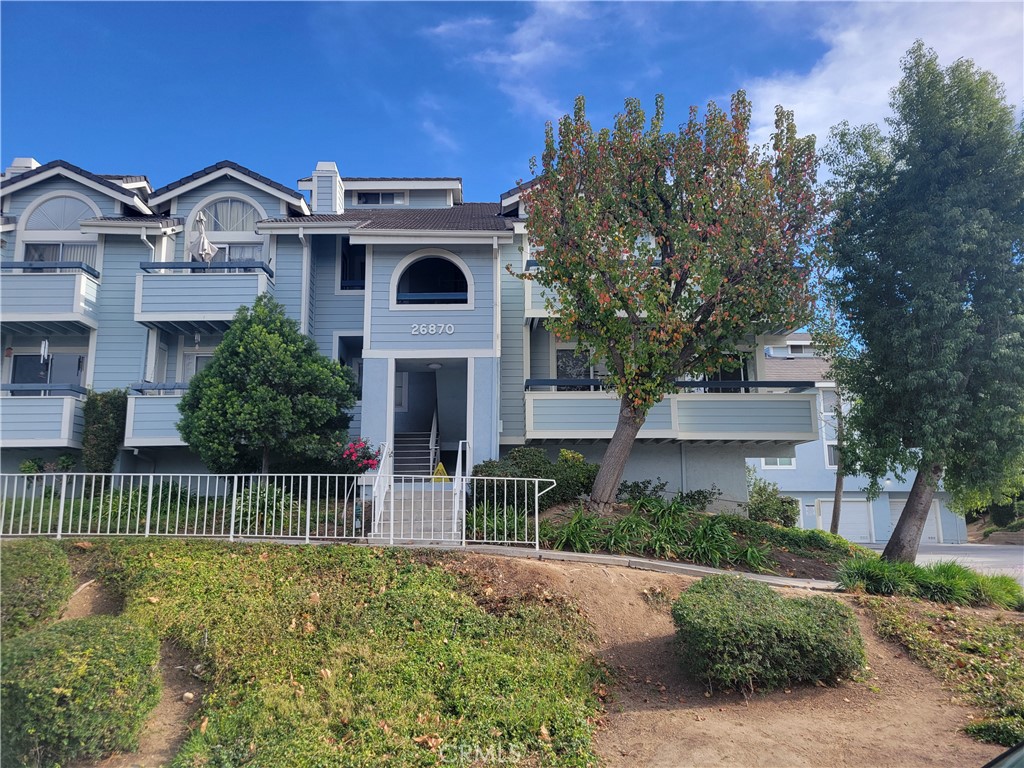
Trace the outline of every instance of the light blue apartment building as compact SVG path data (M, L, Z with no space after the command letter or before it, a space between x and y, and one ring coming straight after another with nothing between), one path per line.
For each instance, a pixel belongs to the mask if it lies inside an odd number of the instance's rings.
M272 294L326 354L353 368L361 390L350 433L395 447L395 472L426 473L441 459L452 470L455 452L464 441L468 467L518 445L568 447L599 460L617 421L618 399L600 389L601 370L544 328L549 311L538 285L515 276L532 267L526 224L518 187L494 202L464 202L460 178L372 178L343 176L334 162L322 162L293 188L226 160L154 190L145 176L94 173L59 160L43 164L19 157L2 177L0 321L4 354L0 371L0 445L4 472L11 472L27 457L47 458L81 447L83 395L88 389L132 388L118 472L202 472L204 468L176 433L177 405L190 378L207 364L237 308L265 292ZM816 392L708 382L667 397L652 410L633 451L626 478L663 477L674 490L719 487L732 502L745 500L744 466L748 457L786 457L819 437ZM751 338L745 366L734 378L765 381L764 338ZM189 256L199 232L200 213L216 253L209 262Z
M834 384L826 380L826 363L815 355L809 333L793 333L785 337L769 338L764 350L766 375L770 378L796 378L816 381L820 436L814 441L798 445L792 457L762 457L748 461L759 476L776 483L783 494L798 499L801 507L800 527L830 530L833 509L837 452L835 408L836 400ZM915 475L911 472L902 482L892 475L884 477L881 494L876 499L868 499L865 489L868 483L865 477L845 477L839 533L850 541L861 543L883 543L888 541L907 500ZM965 519L951 511L949 495L941 489L935 496L922 536L922 543L962 543L967 541Z

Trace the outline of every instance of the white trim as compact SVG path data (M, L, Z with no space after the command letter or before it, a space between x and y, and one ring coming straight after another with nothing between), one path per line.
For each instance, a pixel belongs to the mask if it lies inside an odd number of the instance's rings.
M838 464L832 464L829 460L829 451L828 449L830 445L835 446L838 452L838 441L834 440L822 440L824 455L824 465L827 470L838 470Z
M435 247L419 249L409 254L400 260L392 272L389 284L388 302L390 311L406 312L411 311L472 311L475 307L475 281L471 270L466 262L458 255L445 249ZM397 287L404 272L414 263L427 258L439 258L447 260L454 264L463 274L467 283L467 302L463 304L397 304Z
M86 205L97 217L103 215L94 201L80 192L61 190L44 194L34 200L18 218L16 229L16 240L12 260L23 262L26 245L37 243L47 244L58 243L86 244L95 243L97 247L97 268L99 265L99 239L96 234L91 234L76 230L31 230L27 228L28 221L38 208L53 199L61 197L70 197Z
M761 465L761 469L769 471L778 470L796 470L796 456L792 457L769 457L760 459ZM778 461L786 459L792 463L784 465L776 464L774 465L766 464L767 461Z
M83 386L87 389L92 389L93 382L94 378L97 341L97 332L94 328L89 334L89 338L87 346L86 369L84 373Z
M493 288L494 304L492 321L493 325L493 346L500 359L501 345L501 313L502 293L501 278L500 249L497 237L493 238L491 266L493 274Z
M458 180L438 179L409 180L398 178L375 180L353 180L342 176L341 180L345 186L346 190L359 191L395 191L418 190L433 190L442 189L461 190L461 184Z
M437 243L490 245L494 236L498 237L500 242L511 242L514 235L510 232L499 233L475 231L416 230L359 230L349 233L352 244L379 244L436 246Z
M366 357L365 352L369 350L371 346L371 338L372 303L373 301L372 290L364 291L364 303L363 312L364 314L363 329L365 337L364 342L364 358ZM366 270L367 282L372 286L373 276L373 245L366 245ZM334 279L336 286L340 280L340 275L336 274Z
M146 359L144 382L156 382L155 373L156 364L157 346L159 342L159 331L155 329L149 328L147 335Z
M272 268L276 267L276 239L267 234L259 233L255 223L267 216L266 210L257 200L244 193L225 191L209 195L196 203L186 217L184 230L185 238L184 247L186 256L194 224L199 212L216 201L230 199L237 199L253 206L256 212L253 231L207 231L207 236L213 245L261 245L263 251L267 252L268 263Z
M187 447L188 444L184 442L179 438L161 437L149 437L129 438L125 437L124 446L128 448L157 447Z
M298 193L296 196L286 195L279 190L231 168L222 168L213 171L199 178L154 197L149 200L150 205L157 205L169 199L174 200L178 197L196 188L223 177L229 177L260 190L276 198L285 200L301 210L303 214L309 215L310 211L304 196ZM225 193L218 196L227 196Z
M119 195L118 192L66 168L58 166L26 179L20 179L16 177L7 181L0 192L3 197L7 197L15 192L56 176L61 176L77 182L114 200L131 205L145 214L151 214L152 210L136 195L131 193L126 189L124 194Z
M368 350L364 344L364 359L410 359L431 357L454 358L497 357L497 351L490 348L456 348L390 349L382 349Z
M474 433L474 415L476 390L475 389L475 359L466 359L466 428L467 454L467 466L463 468L466 475L471 474L474 465L473 454L475 444Z
M387 389L385 396L386 409L385 430L385 439L389 445L394 445L394 441L395 403L394 396L395 392L394 381L396 370L395 359L389 359L386 367Z
M35 313L0 311L0 322L7 323L21 322L50 323L64 322L81 324L94 331L98 328L98 320L85 314L67 313L56 314L43 311Z

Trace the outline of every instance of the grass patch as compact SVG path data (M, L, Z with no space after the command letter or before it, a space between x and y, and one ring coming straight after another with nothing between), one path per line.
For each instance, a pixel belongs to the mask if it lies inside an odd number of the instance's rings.
M852 610L836 600L822 596L803 598L784 598L766 585L736 577L723 575L705 578L683 593L672 608L684 668L697 679L705 681L710 689L715 687L747 693L782 688L797 682L820 682L830 684L857 671L864 663L863 643Z
M93 617L71 620L24 634L4 644L0 690L4 715L0 729L0 746L4 755L4 765L52 765L82 758L100 757L113 751L134 749L146 717L159 700L160 682L158 670L159 643L155 635L120 617Z
M947 609L908 598L883 599L878 597L867 597L861 599L871 614L878 634L901 643L912 656L934 672L949 685L985 711L985 718L967 725L966 731L980 740L1008 747L1024 740L1024 623L1000 615L988 616L957 608Z
M27 630L60 614L73 591L73 582L67 556L59 544L53 541L40 539L5 541L0 547L0 638L6 641Z
M106 578L126 595L125 615L176 642L210 667L213 679L201 726L192 733L173 765L347 766L469 764L476 753L515 753L541 764L567 766L592 764L591 731L599 703L592 691L600 672L584 648L585 625L569 606L525 598L509 602L500 613L489 613L471 598L476 586L457 556L343 546L299 547L187 541L119 541L103 542Z
M982 574L953 561L940 561L924 566L908 563L887 561L882 559L853 559L842 565L836 575L841 587L847 591L881 595L915 596L938 603L1024 610L1024 591L1012 577L1001 575L993 576Z

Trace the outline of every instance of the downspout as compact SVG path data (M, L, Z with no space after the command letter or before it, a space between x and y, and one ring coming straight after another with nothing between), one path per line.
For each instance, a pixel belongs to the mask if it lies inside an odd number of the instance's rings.
M310 266L309 261L311 257L309 243L306 238L303 227L300 226L298 230L298 238L302 246L302 288L300 296L300 332L305 335L308 331L308 315L309 293L311 289L309 282Z

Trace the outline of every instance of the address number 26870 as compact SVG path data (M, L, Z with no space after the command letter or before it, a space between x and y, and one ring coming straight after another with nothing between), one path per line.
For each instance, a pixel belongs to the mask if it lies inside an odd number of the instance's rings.
M455 333L455 326L451 323L421 323L419 324L411 324L411 335L451 335Z

